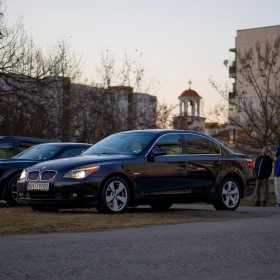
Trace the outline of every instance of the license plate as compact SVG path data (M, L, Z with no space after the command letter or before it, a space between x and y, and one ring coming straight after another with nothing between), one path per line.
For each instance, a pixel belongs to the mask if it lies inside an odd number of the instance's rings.
M49 183L33 182L29 182L27 186L27 190L37 190L48 191L49 189Z

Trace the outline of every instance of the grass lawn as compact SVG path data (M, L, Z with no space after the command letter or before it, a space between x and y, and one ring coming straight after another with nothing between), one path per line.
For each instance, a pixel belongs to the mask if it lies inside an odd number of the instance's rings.
M240 206L253 206L255 204L256 200L255 196L251 196L251 197L241 199ZM275 193L270 193L269 196L269 198L267 202L267 207L272 207L276 202L276 198ZM262 202L262 197L261 200Z

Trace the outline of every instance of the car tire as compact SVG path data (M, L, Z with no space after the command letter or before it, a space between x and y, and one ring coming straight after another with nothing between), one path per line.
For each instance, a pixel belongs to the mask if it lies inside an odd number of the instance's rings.
M121 213L125 211L129 205L130 199L130 191L128 185L126 181L120 177L116 176L111 178L106 181L102 189L101 195L97 206L96 207L97 211L101 213L106 213L117 214Z
M32 205L31 208L33 211L46 212L58 212L59 210L59 208L55 206L51 206L39 205Z
M17 174L10 178L10 179L7 184L6 189L6 195L5 199L8 204L13 207L22 205L24 205L19 202L17 192L17 184L16 184L20 176L20 174Z
M235 179L231 178L225 178L221 183L218 189L217 200L213 204L214 208L217 210L228 210L233 211L237 209L240 203L241 196L241 192L239 184Z
M157 211L165 211L169 210L172 205L172 203L152 203L148 205L154 210Z

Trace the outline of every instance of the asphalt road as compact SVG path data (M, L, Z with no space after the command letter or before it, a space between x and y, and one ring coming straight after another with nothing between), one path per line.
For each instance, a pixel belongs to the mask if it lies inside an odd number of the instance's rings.
M90 233L78 233L48 234L13 236L0 236L0 257L1 279L50 279L54 280L61 279L115 279L167 279L232 279L279 279L280 275L280 209L271 208L239 207L239 211L253 211L270 212L272 216L264 218L244 219L221 222L206 222L132 229L121 229ZM188 205L183 207L195 209L212 207L205 205Z

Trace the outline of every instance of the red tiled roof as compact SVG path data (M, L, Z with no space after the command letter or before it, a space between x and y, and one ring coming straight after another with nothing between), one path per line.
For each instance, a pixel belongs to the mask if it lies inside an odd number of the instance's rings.
M228 129L226 130L220 131L220 132L214 135L211 136L215 138L222 137L229 137L229 130Z
M193 97L199 97L198 93L195 91L191 89L187 89L189 90L185 90L180 96L182 97L184 96Z

